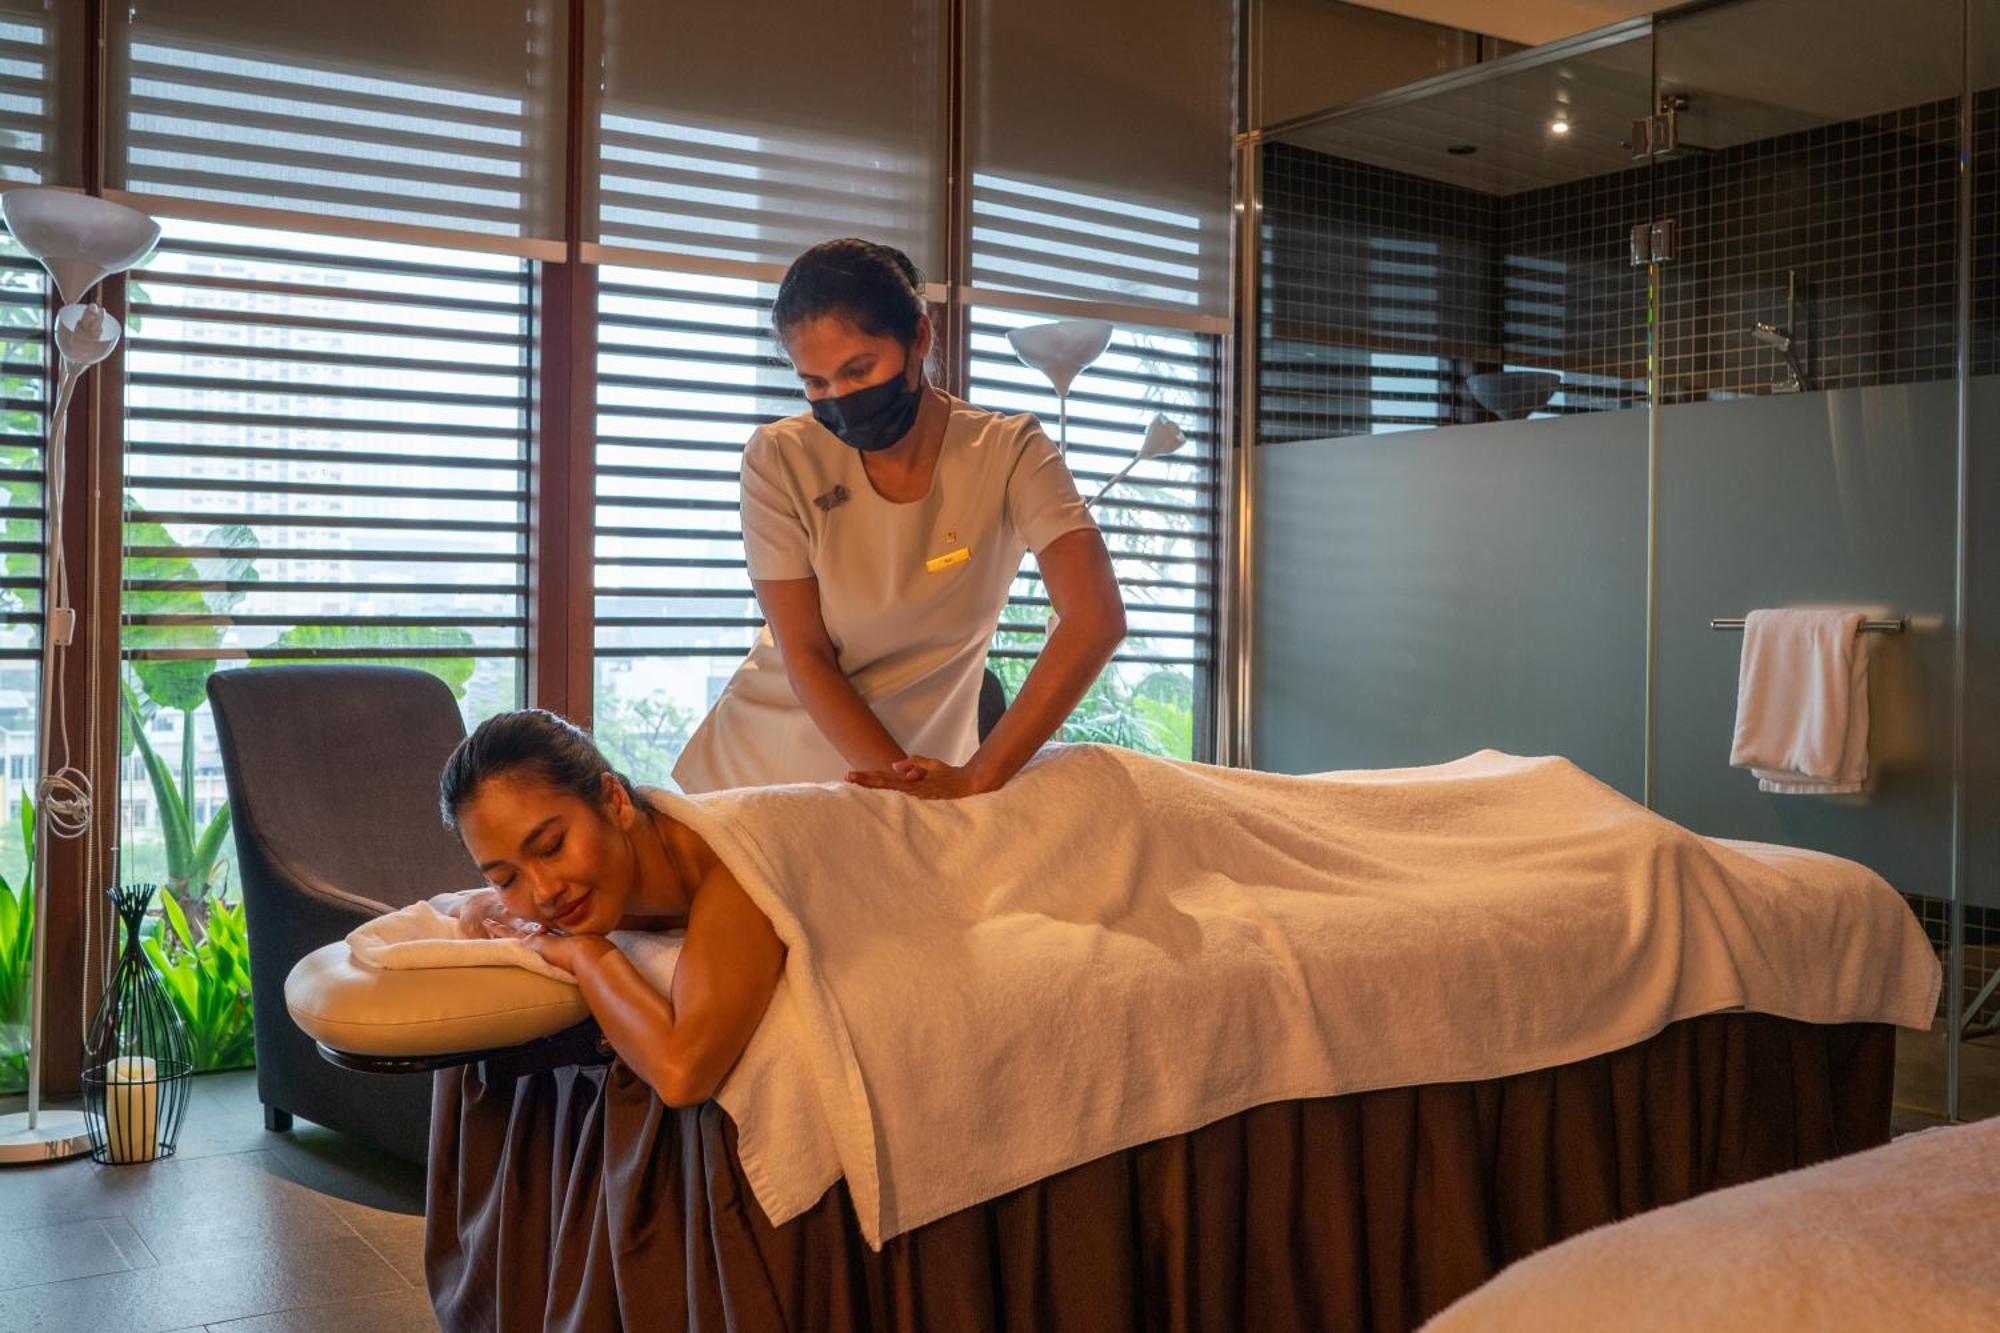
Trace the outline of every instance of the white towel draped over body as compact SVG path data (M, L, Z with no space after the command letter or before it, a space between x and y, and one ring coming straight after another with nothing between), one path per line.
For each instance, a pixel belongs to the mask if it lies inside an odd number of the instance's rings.
M772 1224L799 1214L843 1175L870 1244L1112 1151L1183 1132L1258 1104L1383 1087L1498 1077L1587 1058L1637 1043L1679 1019L1736 1007L1813 1022L1882 1021L1923 1028L1936 1010L1939 965L1908 907L1880 877L1852 862L1796 851L1766 859L1687 833L1562 761L1483 753L1437 767L1290 777L1158 760L1103 746L1051 746L998 793L936 804L844 785L768 788L659 799L712 845L789 945L781 1038L771 1020L718 1098L737 1124L739 1157ZM824 1125L792 1124L808 1079Z
M1753 610L1746 618L1739 676L1737 716L1729 764L1752 770L1761 791L1784 794L1836 794L1863 791L1868 781L1868 639L1859 631L1865 617L1862 611L1834 609Z

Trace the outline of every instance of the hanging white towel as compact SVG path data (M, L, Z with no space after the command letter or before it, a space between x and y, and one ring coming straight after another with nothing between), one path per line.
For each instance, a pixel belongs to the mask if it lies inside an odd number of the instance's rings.
M1868 646L1860 628L1866 613L1849 609L1752 610L1746 617L1731 765L1751 770L1765 793L1824 795L1862 791L1868 782Z

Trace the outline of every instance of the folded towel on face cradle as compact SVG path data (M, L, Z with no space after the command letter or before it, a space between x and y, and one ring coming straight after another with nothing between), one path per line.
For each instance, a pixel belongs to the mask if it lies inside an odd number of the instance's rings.
M800 1045L752 1087L731 1076L719 1099L738 1127L738 1154L770 1222L779 1225L818 1201L830 1172L844 1177L870 1244L1096 1157L1189 1130L1258 1104L1395 1086L1501 1077L1626 1048L1679 1019L1736 1007L1813 1022L1929 1023L1941 982L1937 959L1901 897L1864 866L1810 853L1771 863L1674 826L1563 761L1484 753L1438 767L1290 777L1154 759L1103 746L1052 746L998 792L944 803L836 784L658 796L662 809L706 839L788 944L786 981L800 1021ZM816 1164L759 1101L789 1074L813 1079L838 1165Z
M1729 764L1752 770L1761 791L1785 794L1833 794L1863 791L1868 779L1868 638L1859 631L1865 617L1861 611L1836 609L1753 610L1746 618L1739 674L1737 714Z
M515 966L563 982L575 982L572 974L548 962L517 937L471 937L462 935L453 911L465 893L440 894L367 922L351 931L346 938L353 957L369 966L393 970L480 966ZM664 979L671 981L672 965L669 960ZM658 951L640 945L650 955Z

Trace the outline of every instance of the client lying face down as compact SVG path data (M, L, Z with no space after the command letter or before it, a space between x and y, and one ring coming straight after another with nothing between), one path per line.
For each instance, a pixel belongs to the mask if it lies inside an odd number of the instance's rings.
M440 808L446 825L457 832L492 887L471 893L457 909L462 930L471 935L518 936L549 962L575 975L593 1015L623 1061L672 1106L707 1101L747 1046L775 989L785 952L767 920L703 840L650 805L644 793L615 771L582 731L550 712L527 710L497 715L481 724L454 752L441 775ZM661 995L604 936L614 929L665 929L686 924L670 997Z

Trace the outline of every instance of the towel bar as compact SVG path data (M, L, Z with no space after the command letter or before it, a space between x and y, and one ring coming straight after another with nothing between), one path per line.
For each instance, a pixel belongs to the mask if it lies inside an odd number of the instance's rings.
M1899 617L1893 619L1865 620L1859 628L1864 632L1887 633L1903 633L1908 627L1908 619ZM1741 631L1745 626L1745 620L1741 618L1713 618L1709 623L1710 629L1720 631Z

